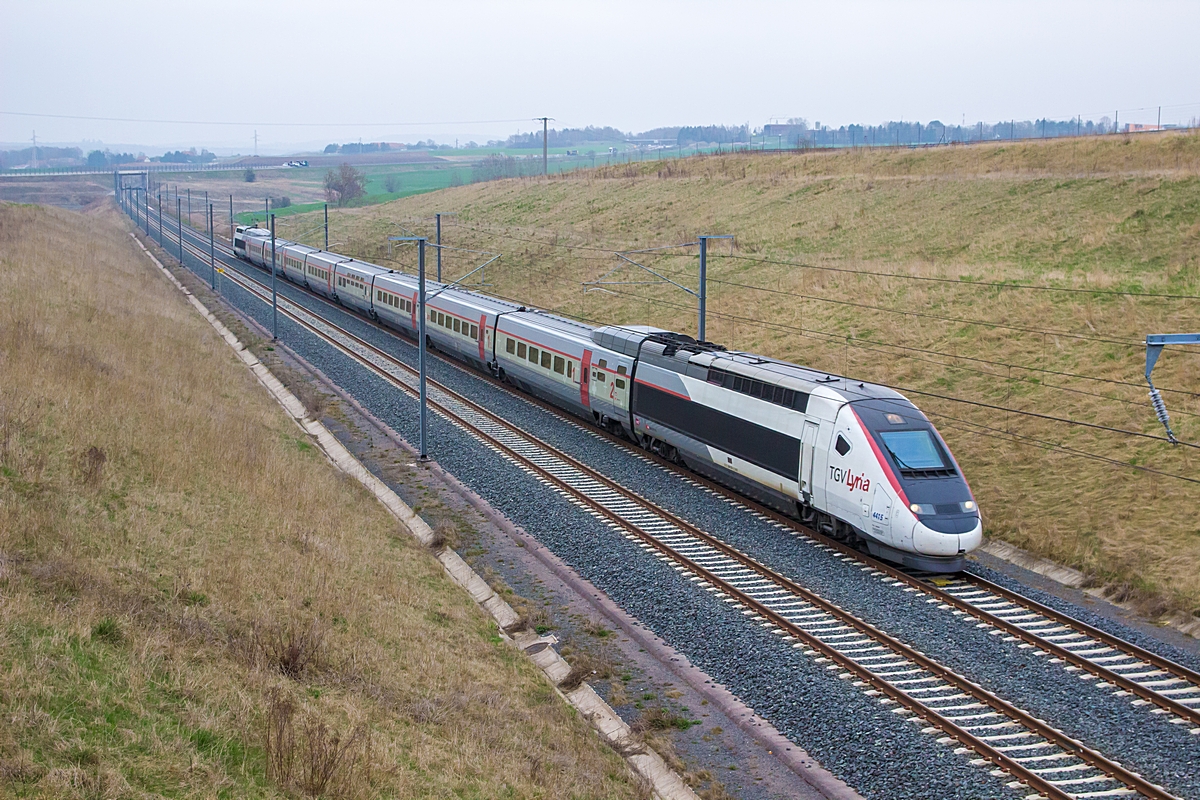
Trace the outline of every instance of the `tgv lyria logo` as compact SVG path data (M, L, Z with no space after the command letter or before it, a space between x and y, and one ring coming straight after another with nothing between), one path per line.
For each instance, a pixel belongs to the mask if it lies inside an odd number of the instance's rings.
M866 492L870 490L870 480L863 474L856 475L852 471L830 466L832 481L840 483L844 482L847 487L852 491L861 491Z

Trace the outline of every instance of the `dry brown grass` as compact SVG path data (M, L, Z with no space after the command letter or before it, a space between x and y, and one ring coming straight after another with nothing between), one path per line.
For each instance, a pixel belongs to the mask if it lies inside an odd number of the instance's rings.
M792 261L808 267L727 258L727 244L712 244L708 337L714 341L908 389L1160 435L1142 383L1144 333L1200 330L1198 301L1042 292L912 280L903 276L1192 295L1200 292L1200 134L1176 134L995 144L947 149L731 156L637 163L553 177L460 187L332 216L330 236L346 253L411 268L407 252L388 260L386 236L405 230L431 234L432 211L459 210L443 233L447 245L504 253L488 271L492 292L597 321L650 324L695 333L694 299L671 287L619 286L585 292L582 285L618 266L610 251L690 241L699 233L736 233L735 256ZM983 508L987 533L1084 570L1151 612L1200 612L1200 485L1067 454L1064 447L1196 479L1195 451L912 393L912 398L935 418L964 466ZM1181 439L1200 442L1200 358L1175 349L1162 358L1154 376L1166 394ZM695 250L684 256L643 256L647 264L695 286ZM446 274L456 278L477 263L474 255L446 252ZM282 222L283 237L312 228L314 218L301 215ZM627 267L613 279L641 281L649 276Z
M338 476L277 408L211 329L133 246L113 210L87 216L49 209L0 206L0 794L36 797L214 796L437 797L628 797L637 792L624 764L562 703L529 661L499 639L493 626L426 551L399 534L395 523L357 483Z

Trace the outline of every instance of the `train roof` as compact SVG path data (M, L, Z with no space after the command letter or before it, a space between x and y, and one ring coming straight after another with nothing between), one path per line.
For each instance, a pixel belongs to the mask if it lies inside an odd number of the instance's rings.
M459 295L458 299L498 313L527 315L527 320L556 330L564 334L590 340L597 345L633 357L650 356L659 364L686 373L688 367L715 368L762 379L765 373L801 382L814 388L821 387L839 393L848 402L871 400L892 400L911 405L901 394L887 387L853 379L780 360L742 351L730 351L721 345L695 339L687 335L650 326L636 325L612 325L595 327L543 310L522 305L465 288L432 281L426 278L427 291ZM401 270L389 269L357 259L351 259L343 264L364 271L376 270L381 274L415 281L416 275ZM244 231L245 235L270 236L270 230L250 228ZM277 245L298 246L295 242L277 240ZM642 345L649 340L656 346L644 351ZM315 251L334 257L345 257L329 251Z
M876 399L907 401L902 395L886 387L743 351L729 351L722 345L697 340L687 335L647 326L606 326L593 331L592 338L597 344L633 356L642 356L660 366L686 374L696 370L719 369L759 380L768 379L771 375L798 381L807 388L823 387L839 394L848 402Z

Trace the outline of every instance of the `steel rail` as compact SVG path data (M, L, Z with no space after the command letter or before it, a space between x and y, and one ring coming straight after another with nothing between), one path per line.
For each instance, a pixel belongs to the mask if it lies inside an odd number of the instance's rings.
M974 699L1008 717L1070 755L1149 798L1168 800L1174 796L1011 704L774 571L676 515L643 498L566 453L531 437L518 427L462 395L431 380L441 392L598 483L657 516L831 616ZM1071 795L899 688L677 550L481 428L441 402L429 398L428 403L446 417L570 497L690 571L730 597L826 657L1029 786L1049 797L1067 800ZM281 309L285 315L406 393L415 397L416 390L285 307ZM347 340L411 375L414 369L385 351L326 319L315 317ZM233 279L258 286L250 290L262 300L265 285L244 273Z

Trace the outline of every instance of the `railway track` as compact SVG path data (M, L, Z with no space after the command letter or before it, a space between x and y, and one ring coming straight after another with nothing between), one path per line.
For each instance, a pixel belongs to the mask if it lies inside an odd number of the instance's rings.
M907 571L870 557L701 476L638 448L625 440L602 431L592 431L634 453L720 494L730 501L746 506L794 532L849 555L878 572L882 580L923 592L933 601L958 614L967 614L1000 636L1039 648L1070 671L1078 671L1085 680L1094 680L1097 687L1111 686L1114 693L1132 698L1131 703L1152 706L1151 712L1169 716L1171 723L1192 725L1191 732L1200 736L1200 674L1079 620L969 572L948 578ZM521 394L523 398L577 425L577 420L545 402ZM234 258L228 246L217 244L224 256ZM315 293L309 294L320 301L344 309ZM504 389L509 388L494 379L486 378Z
M947 744L954 742L977 756L973 763L993 766L995 775L1008 777L1011 788L1030 790L1031 797L1076 798L1132 796L1171 798L1167 791L908 646L674 514L599 473L568 454L532 436L468 398L436 382L428 380L430 408L578 506L620 532L774 632L794 640L793 644L908 718ZM356 335L283 298L278 312L412 397L416 395L416 369ZM237 271L225 275L266 303L270 302L269 286L247 274ZM201 259L208 257L204 248L184 242L184 248ZM974 593L955 601L973 607Z

